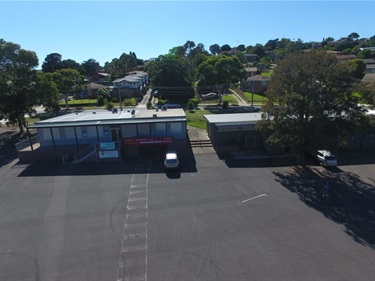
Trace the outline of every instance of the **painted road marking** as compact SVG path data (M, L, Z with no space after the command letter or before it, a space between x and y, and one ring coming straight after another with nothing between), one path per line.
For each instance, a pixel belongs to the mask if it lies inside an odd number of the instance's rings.
M129 192L122 239L121 245L119 262L116 281L147 281L147 236L148 228L147 224L148 208L148 185L150 172L152 161L140 161L136 166L131 180Z
M255 199L265 196L268 196L266 194L263 194L256 196L242 201L241 204Z

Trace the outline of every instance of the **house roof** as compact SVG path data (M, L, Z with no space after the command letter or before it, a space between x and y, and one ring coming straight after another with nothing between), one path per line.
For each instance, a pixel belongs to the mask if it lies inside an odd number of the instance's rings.
M365 75L362 80L362 82L366 82L368 83L375 82L375 73L369 73L365 74Z
M245 54L245 57L258 57L258 55L254 54Z
M90 83L86 85L87 89L90 90L95 90L103 88L107 88L109 87L96 83Z
M366 58L368 59L362 59L362 61L366 64L375 64L375 59L371 58Z
M132 115L131 113L133 109L126 109L126 110L115 113L105 110L93 110L74 113L64 115L41 121L35 123L28 128L41 128L64 127L82 126L105 125L113 124L146 123L171 122L178 121L186 121L186 115L183 109L178 109L158 110L134 109L136 114Z
M356 57L355 55L351 54L345 55L337 54L336 57L341 60L346 60L355 59Z
M106 77L110 76L110 74L109 73L99 72L98 75Z
M257 67L248 67L244 69L246 70L244 71L249 72L257 72Z
M256 76L252 76L247 79L247 81L270 81L271 79L270 77L259 75L254 75Z

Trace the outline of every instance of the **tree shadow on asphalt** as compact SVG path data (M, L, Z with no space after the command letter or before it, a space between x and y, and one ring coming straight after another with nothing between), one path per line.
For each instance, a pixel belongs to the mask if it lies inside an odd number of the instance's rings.
M321 212L329 219L344 226L346 232L357 242L375 249L375 186L373 182L371 184L363 181L358 175L348 172L343 172L337 168L330 170L320 170L313 167L295 166L292 172L285 173L275 172L276 180L283 186L292 192L297 194L301 200L307 205ZM323 187L326 180L329 184L329 191L327 197L323 197Z
M0 137L0 168L10 163L16 159L18 158L17 152L16 149L15 144L26 138L26 133L20 133L14 129L8 129L7 131L1 132Z

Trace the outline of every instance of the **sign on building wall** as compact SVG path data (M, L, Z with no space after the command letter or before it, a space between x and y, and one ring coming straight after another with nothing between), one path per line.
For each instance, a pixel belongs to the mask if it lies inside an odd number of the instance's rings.
M119 154L117 150L100 150L99 153L99 158L103 159L104 158L118 158L119 156Z
M111 150L115 149L115 143L113 142L101 142L100 145L100 150Z
M123 145L142 145L161 144L168 144L173 142L173 138L171 137L155 137L151 138L129 138L123 139Z

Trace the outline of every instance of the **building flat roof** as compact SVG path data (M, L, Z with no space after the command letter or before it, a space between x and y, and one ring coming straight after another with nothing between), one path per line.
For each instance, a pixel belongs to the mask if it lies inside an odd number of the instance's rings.
M169 122L178 121L186 121L186 115L183 109L154 110L140 109L126 109L115 113L105 110L94 110L72 113L37 122L28 128L58 127L79 126L101 125L118 124L141 123ZM131 114L132 110L136 111L134 115Z
M233 113L231 114L216 114L204 115L204 118L210 123L221 124L225 124L229 125L233 124L234 125L240 123L255 123L260 120L262 119L261 113Z

